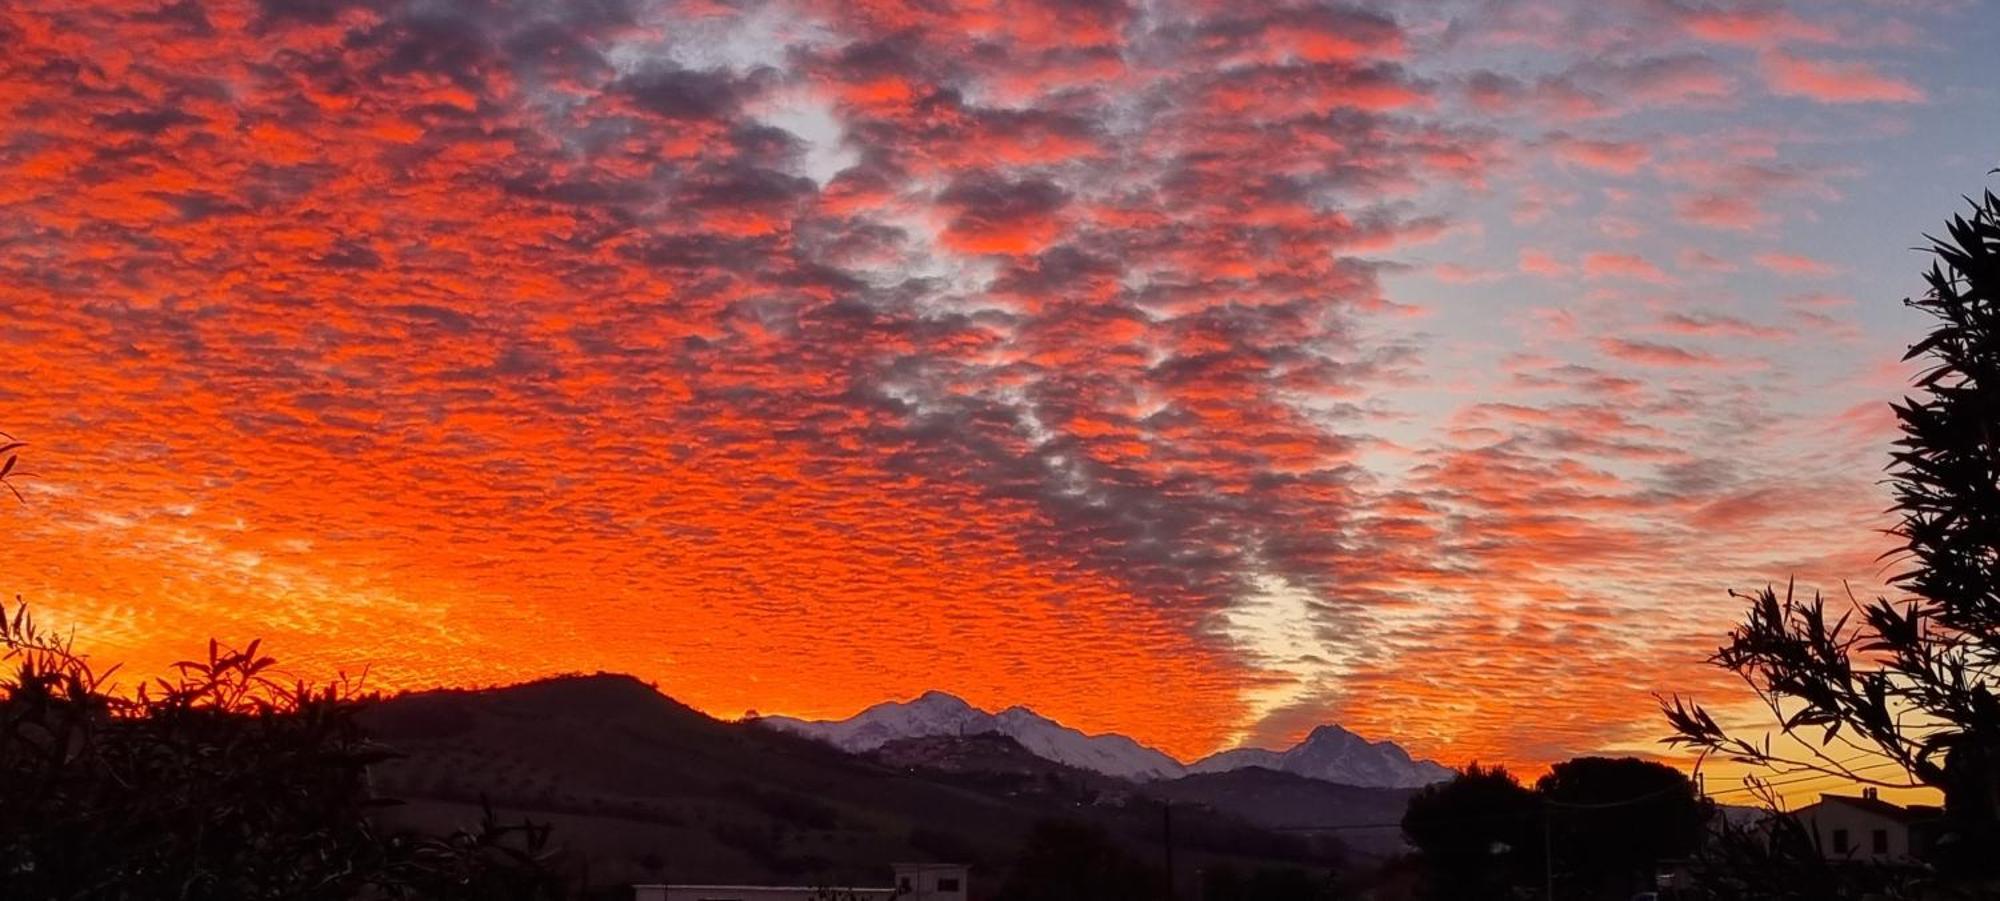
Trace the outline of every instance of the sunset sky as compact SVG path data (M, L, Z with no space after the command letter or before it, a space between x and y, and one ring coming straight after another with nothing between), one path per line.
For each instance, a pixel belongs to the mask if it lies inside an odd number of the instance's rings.
M0 15L0 428L31 442L1 523L0 583L102 658L154 673L207 640L260 638L298 675L367 670L377 688L503 683L563 671L625 670L713 714L847 715L873 702L941 688L991 708L1020 703L1087 731L1120 731L1184 757L1336 723L1452 764L1659 748L1655 691L1738 698L1727 677L1701 665L1740 613L1726 591L1779 581L1880 591L1889 413L1911 370L1897 361L1925 324L1897 301L1921 289L1919 244L2000 161L2000 15L1975 0L1369 2L730 0L290 0L148 3L12 0Z

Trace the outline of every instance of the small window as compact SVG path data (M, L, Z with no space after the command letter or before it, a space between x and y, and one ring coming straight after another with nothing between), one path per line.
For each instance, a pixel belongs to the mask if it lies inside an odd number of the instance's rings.
M1848 853L1851 849L1849 835L1849 831L1845 829L1834 829L1833 834L1834 852L1843 854Z
M902 876L898 878L897 892L906 894L914 891L910 877L906 876Z
M960 880L954 877L941 877L937 880L936 891L943 892L955 893L960 891Z
M1872 849L1875 854L1889 854L1889 837L1887 829L1874 829L1872 833Z

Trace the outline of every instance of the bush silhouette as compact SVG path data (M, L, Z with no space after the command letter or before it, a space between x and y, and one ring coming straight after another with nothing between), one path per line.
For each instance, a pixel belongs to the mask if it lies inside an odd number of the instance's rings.
M525 824L501 824L489 811L477 828L440 836L384 834L369 815L386 803L371 792L367 769L392 753L366 736L355 720L363 700L346 680L319 687L279 681L256 641L238 652L210 641L205 657L176 664L173 673L122 695L78 653L70 642L37 628L24 604L0 605L0 650L14 671L0 682L0 897L31 899L537 899L562 897L564 885L549 866L546 829Z
M1100 827L1085 823L1063 820L1048 820L1036 824L1018 853L1000 896L1017 901L1153 901L1168 894L1163 872L1141 861Z
M1425 897L1440 899L1505 897L1512 886L1540 883L1542 873L1541 808L1536 795L1503 767L1481 768L1476 762L1448 781L1423 787L1411 799L1401 823L1404 836L1418 850L1423 868Z

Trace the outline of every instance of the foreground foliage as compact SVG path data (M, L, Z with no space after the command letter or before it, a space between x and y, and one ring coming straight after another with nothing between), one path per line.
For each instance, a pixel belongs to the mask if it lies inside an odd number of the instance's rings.
M1691 855L1701 840L1712 810L1684 774L1662 764L1630 758L1582 757L1557 764L1530 789L1504 768L1473 765L1450 780L1421 789L1412 798L1401 825L1407 839L1417 850L1425 897L1440 899L1547 897L1566 899L1629 898L1634 892L1653 887L1657 865Z
M1401 823L1404 836L1419 853L1426 898L1507 898L1515 887L1538 884L1542 881L1541 809L1535 794L1502 766L1483 768L1474 763L1451 780L1422 788L1412 797Z
M1948 224L1945 238L1932 240L1928 293L1906 303L1932 316L1937 325L1905 356L1929 367L1914 382L1920 397L1893 405L1901 430L1889 469L1899 523L1889 532L1900 541L1896 558L1908 565L1891 579L1907 596L1830 610L1824 598L1766 589L1749 595L1750 613L1712 660L1739 675L1767 706L1784 741L1737 736L1693 701L1675 697L1664 704L1677 743L1783 773L1812 772L1883 786L1927 786L1943 792L1946 808L1935 860L1949 884L1993 886L2000 869L2000 702L1994 684L2000 673L2000 409L2000 199L1989 193Z
M501 824L489 814L479 828L443 836L387 835L368 816L384 803L369 792L367 768L391 752L368 739L355 720L362 700L347 681L324 686L281 682L255 642L238 652L210 642L205 658L178 663L172 675L121 694L79 654L69 640L38 629L24 605L0 606L0 649L13 672L0 681L0 897L26 899L535 899L561 897L562 884L548 865L547 834L540 826Z
M1141 860L1100 826L1072 820L1050 820L1037 823L1021 846L1001 895L1011 901L1151 901L1167 894L1162 871Z

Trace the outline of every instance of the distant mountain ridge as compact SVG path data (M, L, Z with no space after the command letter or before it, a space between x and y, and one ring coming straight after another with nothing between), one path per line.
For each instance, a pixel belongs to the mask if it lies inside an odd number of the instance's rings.
M1169 755L1120 735L1088 735L1018 706L995 713L982 710L946 692L930 691L912 700L884 702L870 707L847 720L811 721L781 716L760 717L759 725L818 739L853 753L867 753L896 740L935 736L965 736L992 733L1005 734L1036 755L1062 764L1121 778L1144 781L1181 776L1184 767Z
M845 720L812 721L783 716L763 716L756 721L764 727L818 739L850 752L866 754L898 740L937 736L1006 735L1037 756L1066 765L1133 781L1151 781L1259 767L1340 784L1376 788L1411 788L1449 779L1454 771L1432 761L1414 759L1391 740L1369 741L1338 726L1320 726L1296 746L1282 751L1257 748L1230 749L1188 764L1120 734L1086 734L1019 706L989 713L945 692L931 691L910 700L878 703Z
M360 717L365 730L396 753L369 768L370 787L384 797L403 801L380 812L384 828L444 832L479 820L488 806L506 823L522 818L549 825L564 862L595 888L617 887L628 898L632 883L851 885L877 880L893 860L946 860L971 864L981 885L1000 886L1034 824L1057 818L1101 826L1144 857L1157 856L1165 801L1148 792L1174 790L1176 852L1187 855L1184 876L1215 860L1239 865L1338 866L1339 850L1314 837L1261 827L1244 797L1259 796L1236 785L1204 786L1195 780L1292 778L1261 771L1140 784L1056 763L998 733L896 740L863 756L782 731L714 719L629 676L602 673L556 677L497 688L420 691L371 701ZM1403 792L1325 787L1361 818L1380 819L1380 805L1400 808Z
M1188 774L1220 773L1250 767L1258 767L1346 785L1386 788L1414 788L1450 779L1455 771L1433 761L1412 758L1403 748L1389 740L1369 741L1334 724L1316 727L1302 742L1282 752L1259 748L1240 748L1217 753L1187 766Z

